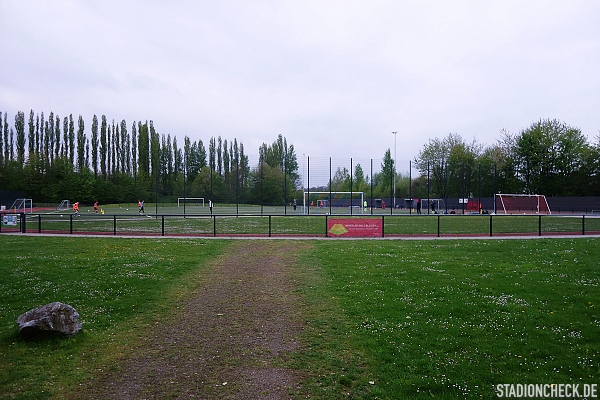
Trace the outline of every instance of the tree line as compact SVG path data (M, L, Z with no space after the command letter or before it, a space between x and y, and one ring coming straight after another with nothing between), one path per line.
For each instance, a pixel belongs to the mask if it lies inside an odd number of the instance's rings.
M135 121L130 125L124 120L118 122L94 115L88 131L81 115L75 120L72 115L61 118L51 112L46 117L31 110L27 121L24 112L17 112L12 127L6 112L0 114L0 188L20 192L39 203L57 203L64 199L86 203L125 203L139 200L173 202L179 197L202 197L221 202L279 205L303 198L298 162L294 147L280 134L271 145L264 143L258 148L258 160L251 165L243 144L236 139L210 138L206 147L202 140L193 141L185 135L182 145L174 135L157 133L152 121ZM487 147L476 142L466 143L459 134L452 133L443 138L430 139L411 163L420 172L415 176L398 174L390 149L385 150L378 172L368 172L358 163L349 169L340 167L331 172L327 187L312 187L311 191L365 192L371 197L383 198L490 197L497 193L544 194L548 196L600 196L600 136L597 143L589 143L580 130L557 120L540 120L516 134L503 130L497 143Z
M497 193L530 194L543 194L547 196L600 196L600 134L595 143L589 143L580 130L555 119L538 120L516 134L502 130L496 143L486 147L475 140L468 144L459 134L451 133L445 137L430 139L411 163L419 174L399 175L389 149L385 152L378 173L371 172L372 177L366 176L363 166L356 164L352 171L339 167L333 172L329 187L310 190L351 191L368 193L372 198L451 198L492 197Z
M600 196L600 135L595 143L589 143L580 130L556 119L547 119L534 122L528 127L517 133L512 133L505 130L501 131L501 138L493 145L486 147L474 141L468 144L457 134L449 134L443 139L436 138L429 141L423 148L415 159L416 166L420 172L420 177L414 184L415 188L423 193L429 181L429 190L437 197L489 197L497 193L532 194L542 194L548 196Z
M182 145L174 135L158 133L152 122L135 121L129 126L125 120L119 122L111 121L105 116L93 116L90 129L86 132L84 119L80 115L75 122L72 114L63 118L51 112L46 117L43 112L36 115L32 109L27 120L24 112L19 111L14 118L14 127L10 125L7 113L0 113L0 188L24 193L25 197L35 199L36 203L57 203L64 199L86 203L116 203L135 202L139 200L173 202L178 197L204 197L223 202L253 201L282 204L285 198L293 195L299 181L298 164L294 148L281 134L271 145L264 144L260 147L258 164L251 169L243 143L233 140L211 137L206 148L202 140L193 141L186 135Z

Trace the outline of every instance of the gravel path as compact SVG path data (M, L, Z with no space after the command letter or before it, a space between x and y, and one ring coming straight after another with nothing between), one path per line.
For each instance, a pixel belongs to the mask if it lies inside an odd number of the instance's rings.
M297 348L296 338L302 326L300 300L294 291L296 286L292 269L297 249L308 245L300 242L260 241L239 241L232 245L230 253L217 260L211 269L198 278L202 282L187 300L180 302L177 312L148 332L148 340L143 351L127 360L117 373L100 377L83 393L86 398L105 399L290 399L290 389L297 386L301 378L293 371L282 367L282 359Z

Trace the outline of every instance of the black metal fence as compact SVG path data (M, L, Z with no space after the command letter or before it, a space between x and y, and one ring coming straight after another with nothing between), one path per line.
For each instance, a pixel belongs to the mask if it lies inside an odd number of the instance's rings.
M68 235L145 236L200 237L228 237L243 236L266 237L346 237L330 227L335 221L342 224L354 221L360 223L375 222L380 228L373 237L403 238L436 237L475 237L586 235L600 235L600 215L507 215L413 214L345 216L341 215L296 215L274 214L265 215L199 214L158 214L144 215L134 214L74 215L4 213L0 226L0 233L6 234L15 233L63 234Z

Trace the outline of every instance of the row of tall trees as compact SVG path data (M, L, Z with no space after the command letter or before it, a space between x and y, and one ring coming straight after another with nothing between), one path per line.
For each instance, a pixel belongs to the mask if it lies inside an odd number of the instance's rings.
M18 112L14 119L14 127L10 125L7 113L0 113L0 188L21 192L40 203L55 203L65 199L87 203L98 201L105 203L134 202L141 199L150 200L173 201L178 197L209 197L222 202L258 200L267 201L270 186L284 188L268 202L282 202L295 191L299 178L297 161L293 145L288 146L287 141L280 135L272 145L263 144L260 149L260 157L257 168L251 169L243 144L235 139L229 141L220 137L211 137L206 148L202 140L194 141L185 135L182 147L176 137L158 133L152 121L131 123L110 121L104 116L93 116L90 129L86 131L84 119L80 115L76 122L72 115L62 118L51 112L46 118L43 112L36 115L32 109L27 122L23 112Z
M476 142L466 143L459 134L450 134L443 138L431 139L423 148L414 161L421 174L420 178L414 184L414 188L423 192L429 179L429 187L432 197L490 197L496 193L541 194L548 196L600 196L600 135L595 143L589 143L580 130L555 119L535 121L527 128L515 134L505 130L501 131L501 137L496 144L486 147Z
M175 201L177 197L205 197L214 201L280 205L303 197L295 148L281 135L270 145L262 144L252 165L242 143L217 137L210 137L207 148L202 140L193 141L185 135L182 146L175 136L157 133L152 121L127 124L125 120L118 122L94 115L88 131L82 117L35 114L32 109L27 120L24 112L17 112L12 126L6 112L0 114L0 189L18 191L38 202L55 203L65 199L90 203L97 200L103 203L134 202L142 198L148 201ZM372 165L351 164L350 169L339 167L330 173L329 185L311 190L323 190L364 192L376 198L433 197L489 197L496 193L528 193L552 196L577 196L600 195L600 136L597 143L589 143L581 131L557 120L540 120L515 135L504 130L496 144L486 147L476 142L466 143L458 133L428 140L412 164L420 173L416 176L399 176L390 149L386 150L378 170L374 173Z

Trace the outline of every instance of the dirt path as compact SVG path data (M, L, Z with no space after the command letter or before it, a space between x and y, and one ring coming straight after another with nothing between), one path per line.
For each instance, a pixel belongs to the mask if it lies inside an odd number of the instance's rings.
M232 245L232 253L220 258L204 276L199 278L203 282L169 319L148 333L149 341L143 353L127 361L116 375L102 377L85 392L86 398L107 399L163 399L167 398L224 399L290 399L289 388L294 388L301 379L294 372L281 366L282 357L297 348L296 339L302 324L298 297L294 293L295 283L291 269L297 252L293 250L306 245L298 242L260 241L239 241Z

